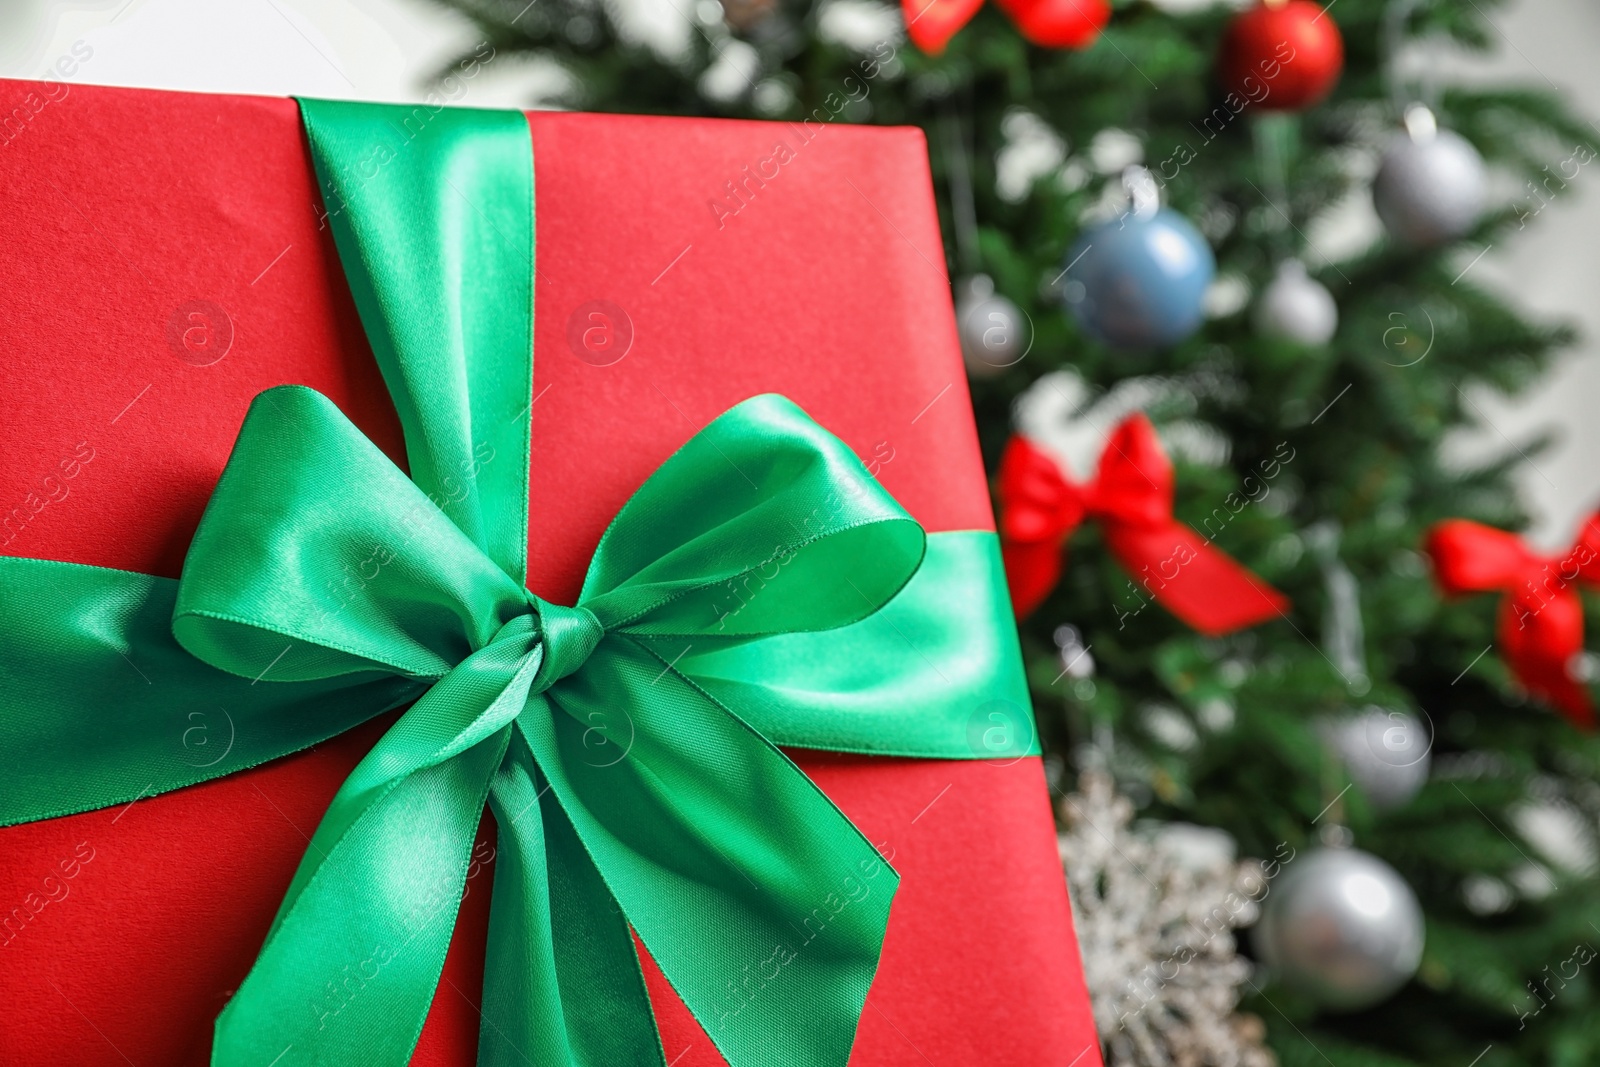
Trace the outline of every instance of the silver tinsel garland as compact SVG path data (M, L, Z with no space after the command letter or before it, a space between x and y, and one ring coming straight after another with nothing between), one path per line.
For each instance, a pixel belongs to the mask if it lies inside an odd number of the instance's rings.
M1058 835L1090 997L1107 1067L1275 1067L1275 1056L1263 1045L1264 1027L1257 1017L1236 1013L1240 985L1250 979L1251 963L1237 955L1233 930L1255 922L1268 881L1258 861L1235 862L1214 846L1205 857L1183 843L1183 828L1174 824L1154 833L1132 828L1133 805L1115 792L1110 775L1091 770L1080 777L1079 792L1066 797L1060 809L1066 829Z

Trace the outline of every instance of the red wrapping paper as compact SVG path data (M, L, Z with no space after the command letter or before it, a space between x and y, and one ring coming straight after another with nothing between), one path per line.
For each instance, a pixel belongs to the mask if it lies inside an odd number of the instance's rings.
M529 586L541 596L570 604L605 523L657 465L716 414L756 392L784 392L847 442L929 531L994 528L955 332L923 137L918 130L532 113L538 232ZM359 324L321 209L295 103L285 100L72 87L0 149L7 208L7 253L0 260L0 456L0 552L174 576L251 398L263 388L296 381L323 391L397 462L404 463L399 426ZM0 921L31 899L47 902L0 942L0 1064L197 1065L208 1062L212 1022L248 970L310 834L337 788L392 715L303 753L214 782L111 809L0 830ZM1099 1064L1040 760L948 762L793 752L797 761L887 855L904 877L851 1062L861 1066ZM495 831L486 816L444 976L413 1063L431 1067L474 1063ZM673 1067L709 1067L724 1061L647 960L646 967L666 1056ZM595 304L632 335L625 356L584 332ZM174 709L173 744L224 739L184 734L196 724ZM0 81L0 106L40 87Z

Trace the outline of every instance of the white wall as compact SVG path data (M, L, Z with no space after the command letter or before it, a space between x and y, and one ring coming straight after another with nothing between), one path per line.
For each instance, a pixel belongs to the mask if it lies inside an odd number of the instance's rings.
M1584 516L1600 506L1600 341L1600 163L1591 163L1580 170L1562 197L1543 210L1503 246L1492 248L1467 278L1507 289L1524 308L1573 322L1582 333L1579 345L1565 356L1554 374L1535 390L1509 404L1488 396L1472 396L1489 421L1463 453L1481 455L1528 441L1540 427L1553 425L1559 433L1557 447L1522 470L1519 484L1537 519L1533 539L1550 549L1569 544ZM1501 37L1498 53L1481 75L1487 81L1528 83L1567 94L1570 105L1592 124L1600 119L1600 7L1591 0L1519 0L1508 14L1492 16ZM1566 152L1547 161L1552 173L1558 173ZM1593 143L1600 148L1600 124L1594 125Z
M427 74L476 41L470 23L429 3L405 0L0 0L0 75L38 78L77 41L85 42L94 53L73 78L91 83L267 95L302 95L400 101L421 99ZM491 106L516 106L526 96L502 78L470 103Z

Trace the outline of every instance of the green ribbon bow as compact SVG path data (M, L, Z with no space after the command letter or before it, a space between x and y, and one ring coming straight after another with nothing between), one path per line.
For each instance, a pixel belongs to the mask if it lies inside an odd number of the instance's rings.
M492 808L500 835L486 964L479 1063L603 1066L664 1063L629 927L732 1065L844 1065L877 963L897 876L837 809L775 745L961 759L1036 752L994 535L977 532L925 535L844 445L779 396L752 398L715 420L658 469L617 516L596 550L577 606L552 605L526 590L533 249L532 161L527 123L518 112L439 111L414 131L403 108L302 101L302 111L351 288L406 431L408 478L316 391L287 385L254 401L176 581L46 560L0 559L9 612L0 617L0 747L27 756L0 784L0 825L83 811L185 786L297 751L391 708L412 704L344 782L310 844L252 970L217 1022L213 1064L407 1063L439 980L484 803ZM236 740L224 758L196 766L171 727L187 713L225 708Z

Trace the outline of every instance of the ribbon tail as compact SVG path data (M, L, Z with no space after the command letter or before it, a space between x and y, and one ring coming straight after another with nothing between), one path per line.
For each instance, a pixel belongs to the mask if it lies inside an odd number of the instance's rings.
M333 842L319 830L261 952L240 989L217 1020L211 1063L216 1067L270 1062L292 1049L308 1061L402 1067L409 1062L434 995L450 941L487 785L506 742L504 730L460 756L408 776L363 811L358 820Z
M1186 625L1210 637L1261 623L1282 614L1289 605L1286 597L1180 522L1172 522L1148 525L1106 523L1105 534L1109 548L1135 580Z
M664 1060L640 965L626 920L543 778L521 733L516 729L491 787L490 802L498 828L499 850L487 947L478 1067L614 1067L621 1064L661 1067ZM553 710L542 696L531 699L526 714L548 717Z
M1583 612L1581 600L1574 589L1566 588L1537 605L1524 604L1515 595L1503 597L1499 608L1498 633L1500 646L1513 675L1529 693L1560 711L1573 724L1583 729L1592 729L1594 725L1593 701L1587 688L1571 676L1572 661L1583 649Z
M293 1046L308 1061L384 1067L404 1067L412 1053L438 984L489 787L508 745L511 723L524 706L542 658L520 642L495 642L462 662L405 713L345 780L316 831L253 968L216 1023L213 1067L271 1061Z
M777 749L662 660L625 635L609 635L578 673L563 679L548 692L559 714L521 717L518 723L585 849L661 971L732 1067L845 1067L878 960L898 877L825 795Z

